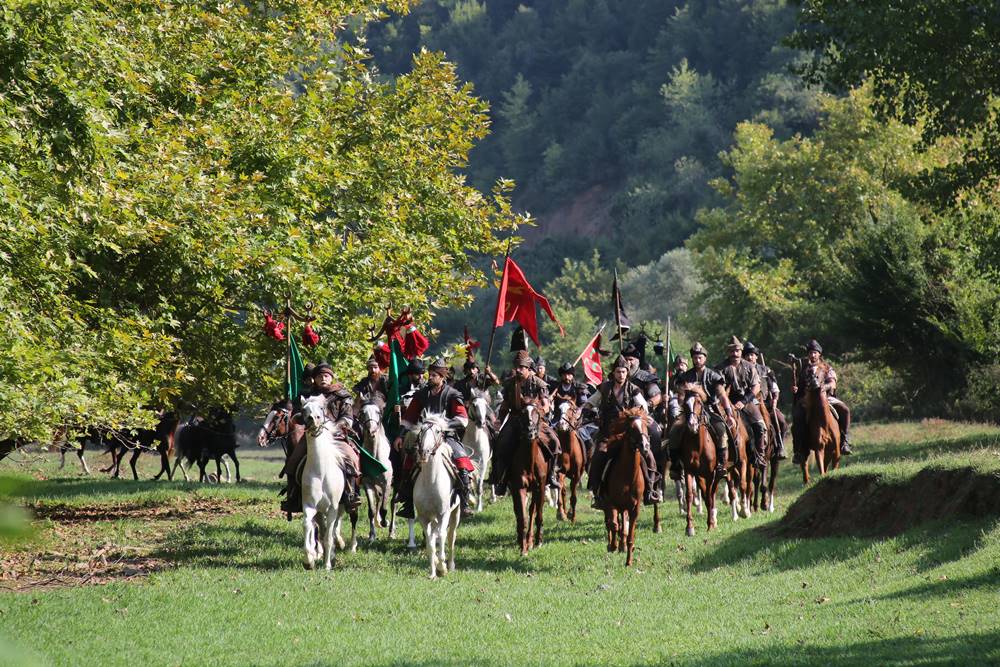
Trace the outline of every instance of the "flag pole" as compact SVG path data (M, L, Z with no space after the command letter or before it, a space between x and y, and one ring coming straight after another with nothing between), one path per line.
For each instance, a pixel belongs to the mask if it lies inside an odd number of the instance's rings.
M492 354L495 340L495 336L497 329L495 317L501 305L500 300L501 291L498 286L497 303L494 312L494 325L491 332L488 347L485 366L489 367L491 363ZM506 245L503 269L501 279L501 286L506 275L507 261L510 255L510 249L512 237L509 237Z
M620 287L618 280L617 266L615 266L614 273L615 301L615 319L617 325L620 353L623 353L624 345L623 333L621 323L622 307L620 293Z
M669 387L670 373L671 365L673 361L671 357L673 354L671 344L671 317L668 313L667 322L666 355L665 364L665 384Z
M574 368L579 362L585 353L590 347L599 335L602 333L606 326L606 322L601 324L600 328L590 340L584 349L576 359L573 364Z

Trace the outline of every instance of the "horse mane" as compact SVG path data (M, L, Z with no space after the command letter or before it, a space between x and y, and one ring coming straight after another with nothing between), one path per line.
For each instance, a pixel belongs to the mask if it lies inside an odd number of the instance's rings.
M686 393L687 392L693 393L704 403L708 401L708 395L705 391L703 387L695 383L686 383L683 387Z
M639 416L647 427L652 423L652 419L641 406L636 406L625 410L616 417L611 428L611 434L608 439L609 446L624 439L627 433L627 422Z
M421 420L421 424L432 424L443 430L448 430L449 426L449 420L440 413L427 413L422 416Z

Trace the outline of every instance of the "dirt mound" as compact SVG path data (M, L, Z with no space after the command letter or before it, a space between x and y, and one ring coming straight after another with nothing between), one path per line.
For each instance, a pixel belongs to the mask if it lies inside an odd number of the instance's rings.
M869 536L893 536L922 523L951 518L970 519L1000 515L1000 475L983 473L970 468L949 469L926 468L910 479L900 482L884 480L880 475L848 475L823 478L790 506L785 516L777 525L775 532L782 537Z

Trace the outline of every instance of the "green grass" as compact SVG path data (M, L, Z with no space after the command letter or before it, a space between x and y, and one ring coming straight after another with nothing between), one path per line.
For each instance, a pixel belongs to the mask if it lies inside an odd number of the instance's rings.
M735 522L720 511L720 530L706 533L701 515L696 538L685 538L683 520L669 503L662 535L650 532L651 512L642 513L636 567L625 570L622 555L605 553L602 519L583 501L578 525L556 523L552 509L546 512L546 544L524 559L514 549L512 512L508 498L460 528L456 572L439 581L428 581L424 555L407 552L399 540L341 555L333 573L302 571L300 523L286 523L272 504L276 463L246 450L244 472L256 481L238 487L140 481L136 483L55 475L51 459L22 468L5 463L0 470L23 479L22 502L43 506L184 507L193 501L232 500L236 512L152 523L121 518L78 527L68 540L146 544L150 555L177 566L133 582L0 594L0 632L46 664L99 665L222 664L226 665L693 664L1000 664L1000 524L995 519L925 525L891 539L778 539L762 528L775 521L802 490L799 472L786 465L779 483L778 512ZM846 459L843 474L870 468L902 476L929 463L990 467L1000 440L1000 430L988 426L934 423L865 426L856 430L858 458ZM57 527L48 522L20 550L59 549Z

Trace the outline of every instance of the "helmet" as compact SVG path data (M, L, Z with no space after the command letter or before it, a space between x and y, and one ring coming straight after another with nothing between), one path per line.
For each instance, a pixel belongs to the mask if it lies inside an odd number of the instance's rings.
M558 371L560 375L568 373L575 373L575 366L567 361L559 367Z
M821 346L815 339L811 339L806 346L806 351L815 351L821 354L824 352Z
M447 374L448 370L448 364L442 357L438 357L432 362L428 368L428 371L433 372Z
M736 350L742 351L743 345L739 339L734 335L733 335L730 340L726 347L727 354Z
M690 350L692 357L699 354L707 356L707 351L704 347L700 342L695 342L692 346Z

